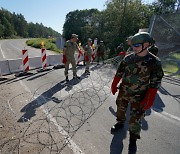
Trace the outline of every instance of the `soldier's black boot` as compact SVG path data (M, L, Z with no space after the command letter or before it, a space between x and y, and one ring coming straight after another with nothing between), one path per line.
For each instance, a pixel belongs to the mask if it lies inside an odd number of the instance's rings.
M116 123L111 129L111 133L113 133L123 128L124 127L124 123Z
M136 154L137 150L137 144L136 143L137 139L134 139L130 137L129 143L128 154Z
M66 80L68 83L69 79L68 76L66 76Z

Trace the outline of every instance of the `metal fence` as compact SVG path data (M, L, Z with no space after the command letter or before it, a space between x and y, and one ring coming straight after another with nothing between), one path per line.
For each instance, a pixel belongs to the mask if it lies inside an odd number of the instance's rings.
M180 12L176 12L178 13L166 14L160 15L156 15L152 17L151 22L149 29L149 32L153 38L154 38L159 49L158 57L163 57L167 55L172 52L176 52L180 50Z

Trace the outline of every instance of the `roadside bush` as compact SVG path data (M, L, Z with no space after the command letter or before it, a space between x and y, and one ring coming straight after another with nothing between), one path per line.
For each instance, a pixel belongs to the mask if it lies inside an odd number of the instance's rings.
M26 43L27 45L35 48L40 48L38 49L42 48L42 45L41 45L44 40L44 47L48 50L54 51L59 53L63 52L57 48L56 43L56 39L48 39L42 38L39 38L35 39L27 40Z
M165 73L171 75L169 74L173 74L177 76L180 76L180 69L179 71L180 67L179 69L180 61L180 52L175 52L177 53L173 53L168 56L167 57L162 59L162 66Z

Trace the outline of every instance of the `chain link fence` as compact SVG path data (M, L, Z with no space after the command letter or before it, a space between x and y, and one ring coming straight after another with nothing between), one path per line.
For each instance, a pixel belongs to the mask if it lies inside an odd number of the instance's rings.
M169 55L169 53L174 52L178 52L180 49L180 12L176 12L178 13L166 14L160 15L156 15L152 17L151 22L149 29L149 32L153 38L154 38L159 49L158 57L163 57Z

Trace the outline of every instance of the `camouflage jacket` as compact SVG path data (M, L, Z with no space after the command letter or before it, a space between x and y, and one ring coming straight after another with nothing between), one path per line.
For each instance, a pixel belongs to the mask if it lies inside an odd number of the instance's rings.
M92 46L86 45L84 49L85 51L85 57L86 55L91 56L91 55L93 51Z
M69 40L67 41L66 41L64 45L65 51L65 52L67 59L72 58L74 59L75 51L78 51L78 46L76 42L72 42Z
M115 75L123 79L122 80L122 81L119 88L120 88L119 92L126 96L138 95L145 94L148 88L159 88L161 83L162 78L164 74L162 68L160 60L155 56L152 54L148 52L146 56L142 57L135 55L137 54L132 53L126 56L121 62Z

